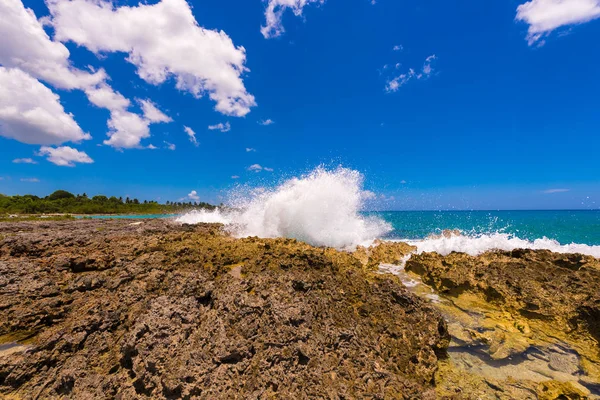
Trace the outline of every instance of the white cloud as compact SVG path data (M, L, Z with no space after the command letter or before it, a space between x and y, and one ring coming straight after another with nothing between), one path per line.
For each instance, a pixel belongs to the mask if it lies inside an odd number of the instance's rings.
M20 0L1 0L0 5L0 37L4 38L0 42L0 63L5 67L15 67L27 72L31 75L47 82L58 88L65 89L71 89L89 87L100 83L107 77L103 70L93 73L73 68L69 60L70 52L62 43L52 41L47 34L31 9L26 9Z
M88 88L85 92L90 102L98 107L105 108L109 110L126 109L130 106L130 101L123 96L118 92L114 91L108 84L104 83L98 86Z
M176 150L176 145L172 143L170 143L166 141L164 141L165 144L167 149L171 150L172 151Z
M285 30L282 24L282 17L287 8L291 9L296 16L301 16L303 8L307 5L314 3L323 4L326 0L269 0L265 12L266 25L261 27L261 32L264 37L268 39L269 38L277 37L283 34Z
M66 146L55 148L44 146L40 148L39 155L42 156L47 156L48 161L56 165L61 166L74 167L76 163L82 163L89 164L94 162L85 152L76 150L76 149Z
M256 152L256 149L252 148L246 148L246 152Z
M365 190L361 192L361 197L366 200L370 200L378 198L377 197L377 196L374 192L367 190Z
M265 171L269 172L273 172L275 170L272 168L264 167L259 164L253 164L247 168L248 171L257 172Z
M29 144L59 144L70 141L75 142L92 139L88 133L83 132L71 114L66 113L59 100L59 96L30 75L18 69L11 69L0 67L0 135Z
M198 201L200 198L197 193L197 191L193 190L186 196L187 199L195 201Z
M42 80L57 88L66 89L79 89L84 90L90 101L98 107L106 108L112 113L108 122L109 132L109 139L104 143L119 148L141 147L140 140L149 136L149 124L155 122L168 122L172 120L162 113L149 100L139 100L145 116L143 117L128 111L130 101L115 91L106 83L107 75L103 70L96 72L88 72L74 68L69 61L70 53L62 43L53 41L48 37L32 10L26 9L19 0L8 0L0 2L0 15L4 15L0 22L0 35L11 39L0 41L0 64L15 67L26 72L35 78ZM56 141L36 141L35 144L57 144L67 141L79 141L71 139ZM43 18L47 22L52 21L48 18ZM88 140L89 135L85 134Z
M427 57L422 68L420 72L418 72L411 68L405 73L399 75L388 81L385 88L386 92L395 92L410 81L414 79L419 80L428 78L432 75L433 71L432 63L438 58L434 55L430 55L432 56Z
M226 32L204 29L198 25L187 2L183 0L163 0L155 4L141 4L136 7L115 7L111 2L100 0L46 0L52 17L49 23L55 28L55 38L63 42L71 41L97 54L108 52L121 52L129 54L126 60L137 67L137 74L146 82L157 85L173 77L178 89L189 92L198 98L207 93L216 104L216 110L227 115L244 116L256 105L254 97L247 92L241 77L247 70L245 66L246 56L244 47L236 47Z
M196 135L196 134L190 127L184 126L184 130L188 135L191 142L197 147L200 144L197 142Z
M262 120L258 122L261 125L266 126L271 125L275 123L272 119L265 119L267 120Z
M230 179L239 179L240 177L241 176L234 175L230 177L232 178Z
M401 45L395 45L393 48L394 51L401 51L403 50L403 46Z
M38 183L41 181L37 178L21 178L20 181L23 182L34 183Z
M380 194L379 198L381 201L388 202L393 201L395 200L395 196L388 196L384 194Z
M400 183L403 184L407 184L407 181L405 180L401 180Z
M156 150L158 148L152 144L150 144L145 148L152 150Z
M142 148L140 140L150 137L150 131L149 124L159 122L169 122L173 120L164 114L149 100L138 100L143 110L143 116L128 111L131 102L119 93L115 91L107 84L102 84L96 87L86 89L85 92L90 102L99 107L108 109L110 112L110 118L107 123L109 130L108 134L109 138L103 142L105 144L119 149L126 148Z
M558 193L562 193L570 191L570 189L562 188L551 188L553 189L548 189L543 191L544 194L551 194Z
M148 100L138 100L141 106L143 113L145 119L151 122L155 123L159 122L168 123L174 121L170 117L166 115L156 107L156 106L152 101Z
M37 164L37 161L36 161L31 158L18 158L13 160L13 163L22 164L20 163L27 164Z
M222 132L227 132L231 130L231 127L229 122L224 123L226 124L221 123L214 125L209 125L208 128L210 130L218 130Z
M517 6L517 11L516 20L525 22L529 25L527 37L528 42L531 46L545 35L560 27L584 23L600 17L600 0L533 0Z
M428 77L432 74L433 70L431 63L437 59L436 55L432 55L427 57L424 64L422 69L422 73L424 77Z
M259 172L263 170L263 167L259 164L253 164L247 168L248 171Z

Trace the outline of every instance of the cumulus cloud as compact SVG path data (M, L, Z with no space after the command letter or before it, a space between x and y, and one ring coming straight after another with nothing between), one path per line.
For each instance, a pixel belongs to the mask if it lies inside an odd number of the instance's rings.
M395 92L403 86L412 80L420 80L429 78L433 74L434 70L431 64L438 58L434 55L430 55L432 56L427 57L425 61L421 70L417 71L411 68L405 73L403 73L387 81L385 88L386 92Z
M227 132L231 130L231 127L229 122L224 123L226 124L221 123L214 125L209 125L208 128L210 130L218 130L221 132Z
M266 126L274 124L274 121L271 119L265 119L267 120L262 120L258 122L261 125Z
M18 158L13 160L13 163L22 164L37 164L37 161L36 161L31 158Z
M198 144L196 137L196 134L190 127L184 126L184 130L189 137L189 139L196 147L199 146L199 142Z
M150 137L150 124L160 122L169 122L172 120L164 114L149 100L139 100L143 111L143 115L136 114L127 110L130 106L131 102L119 93L115 91L107 84L102 84L96 87L86 89L85 92L90 102L99 107L108 109L110 112L110 117L107 123L109 130L108 134L109 138L103 142L105 144L119 149L126 148L142 148L140 140Z
M545 35L560 27L584 23L600 17L600 0L533 0L517 6L517 11L516 20L529 24L527 39L530 46L537 42Z
M365 190L361 192L361 197L365 200L369 200L376 199L377 197L376 193L373 192L368 190Z
M129 54L126 60L136 66L138 75L148 83L158 85L173 77L177 89L189 92L198 98L207 93L216 104L216 110L226 115L245 116L255 104L254 96L248 93L241 77L248 70L245 66L246 56L244 47L236 47L226 32L206 29L198 25L187 2L183 0L163 0L155 4L143 4L133 7L115 7L112 2L100 0L46 0L51 14L49 22L55 29L55 38L62 42L71 41L97 54L109 52L120 52Z
M141 106L143 113L145 119L151 122L155 123L160 122L167 123L174 121L170 117L166 115L156 107L156 106L152 101L148 100L138 100Z
M131 102L111 88L105 81L109 78L103 70L89 72L74 68L69 61L70 53L62 43L51 40L45 32L32 10L25 8L20 0L7 0L0 3L0 15L4 15L0 22L0 35L11 39L0 41L0 64L16 68L57 88L64 89L79 89L84 91L92 104L110 110L111 116L107 124L109 128L107 144L119 148L141 147L140 140L149 136L148 124L156 122L170 122L171 119L158 110L154 104L148 100L139 100L144 115L140 116L127 110ZM32 144L58 144L68 141L76 142L82 140L72 136L82 136L86 139L92 138L87 134L79 133L73 134L77 129L72 125L58 140L39 140L39 135L20 134L25 140L12 136L13 138ZM21 93L21 97L31 96L28 102L37 102L30 84L29 91ZM10 125L10 121L3 120L4 125ZM21 117L26 118L25 114L21 112ZM69 122L63 116L58 116ZM46 22L51 20L45 17Z
M1 0L0 5L0 35L3 39L0 43L0 64L6 67L18 68L27 72L31 75L61 89L78 89L93 86L105 80L106 76L105 72L101 70L94 73L80 70L73 67L69 61L70 53L63 43L52 41L48 36L40 23L31 9L26 9L20 0Z
M282 24L282 17L284 12L288 9L292 10L296 16L301 16L303 8L307 5L312 3L323 4L326 0L268 0L267 6L265 12L265 25L261 27L261 33L266 39L281 36L285 31L285 30Z
M109 109L107 110L125 109L130 106L130 101L123 96L118 92L115 91L108 85L104 83L96 87L88 88L85 92L90 102L99 107Z
M195 201L198 201L200 198L197 193L197 191L193 190L186 196L187 199Z
M256 149L252 148L246 148L246 152L256 152Z
M403 46L401 45L395 45L393 48L394 51L401 51L403 50Z
M83 131L74 119L72 114L66 113L59 100L59 96L54 93L39 81L28 74L18 69L12 69L0 67L0 135L29 144L61 144L68 141L76 142L91 139L91 136Z
M94 162L85 152L76 150L76 149L66 146L55 148L44 146L40 148L39 155L42 156L47 156L48 161L56 165L61 166L74 167L76 163L90 164Z
M570 189L564 188L551 188L553 189L548 189L543 191L544 194L551 194L558 193L562 193L570 191Z
M234 175L230 177L232 178L230 179L239 179L240 177L236 175Z
M38 183L41 181L37 178L21 178L20 181L23 182L34 183Z

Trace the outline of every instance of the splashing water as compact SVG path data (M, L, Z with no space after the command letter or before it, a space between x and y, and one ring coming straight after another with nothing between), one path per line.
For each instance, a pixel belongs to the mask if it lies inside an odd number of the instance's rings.
M488 216L489 212L433 214L435 218L426 219L428 212L410 212L403 214L389 212L361 214L364 203L374 195L362 189L363 177L358 171L342 168L327 170L321 167L304 176L291 179L271 190L235 193L228 202L232 209L203 210L190 212L176 219L182 223L221 223L226 225L226 229L237 237L257 236L266 238L281 237L294 238L316 246L326 246L349 250L359 245L369 245L377 238L386 237L390 240L407 242L417 247L417 253L436 252L445 256L453 251L476 255L492 250L511 250L519 248L534 249L545 249L560 253L580 253L600 258L600 245L563 242L551 239L539 233L545 233L549 236L559 233L564 220L572 220L573 216L561 216L559 225L545 226L545 214L540 216L542 222L528 222L531 226L543 228L543 232L536 232L540 236L518 237L516 232L509 233L497 216ZM450 235L431 235L426 237L426 232L435 232L440 226L452 228L473 225L472 229L457 229L461 233ZM401 235L404 227L421 232L421 238ZM489 219L487 225L479 220L482 213ZM523 217L523 212L512 218ZM583 218L596 218L586 214Z
M202 210L193 210L181 216L176 219L177 222L190 224L205 223L216 223L227 224L231 223L230 217L218 209L212 211Z
M367 245L391 230L391 225L378 217L361 215L360 212L366 199L372 194L362 190L363 177L359 172L344 168L329 170L319 167L307 175L300 178L292 178L274 189L243 196L235 196L230 203L239 211L196 211L180 217L176 221L184 223L220 222L228 225L228 230L238 237L256 236L269 238L280 237L294 238L316 246L326 246L344 249L352 248L362 244Z
M445 256L454 251L464 253L475 256L491 250L503 250L507 251L518 249L549 250L558 253L577 253L594 256L600 259L600 246L593 246L585 244L572 243L570 244L561 244L557 241L545 237L536 239L532 241L523 239L504 233L491 233L493 234L471 235L466 235L462 234L446 236L432 237L421 240L404 240L408 243L417 247L417 253L432 252L436 252L441 255Z

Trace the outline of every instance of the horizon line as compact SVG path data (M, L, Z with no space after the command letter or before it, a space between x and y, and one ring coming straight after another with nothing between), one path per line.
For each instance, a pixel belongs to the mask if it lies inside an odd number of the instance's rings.
M481 212L487 212L510 211L600 211L600 207L591 209L589 208L582 208L574 209L576 208L562 209L422 209L388 210L365 210L361 212L472 212L476 211Z

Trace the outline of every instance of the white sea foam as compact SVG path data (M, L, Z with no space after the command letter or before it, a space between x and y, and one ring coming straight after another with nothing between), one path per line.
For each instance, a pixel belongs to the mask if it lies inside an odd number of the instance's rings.
M362 189L363 177L358 171L342 168L331 170L317 168L306 176L291 179L276 188L235 195L230 199L231 211L197 211L182 216L176 221L185 223L218 222L225 223L233 234L239 237L256 236L268 238L281 237L294 238L316 246L326 246L345 249L368 244L392 230L391 225L379 218L360 215L364 202L372 194Z
M406 242L417 247L417 253L432 252L436 252L442 255L447 255L453 251L466 253L475 256L491 250L503 250L508 251L519 248L540 250L544 249L559 253L577 253L589 255L600 258L600 246L594 246L583 244L572 243L563 245L556 241L545 237L531 241L522 239L503 233L493 233L491 234L472 236L462 235L453 235L427 238L423 240L406 240Z
M225 213L218 209L211 211L202 209L200 210L193 210L177 218L176 222L189 224L208 223L214 223L229 224L231 221L231 217Z
M380 238L392 230L392 226L380 218L364 216L360 212L364 204L373 194L362 189L363 177L358 171L342 168L327 170L321 167L304 176L290 179L274 189L240 190L232 194L228 202L230 207L225 209L192 211L178 218L178 222L191 224L200 223L223 223L235 237L257 236L267 238L281 237L294 238L316 246L326 246L349 250L359 245L370 245L375 239ZM420 240L402 240L417 247L417 253L436 252L444 256L454 251L477 255L492 250L503 250L508 251L519 248L534 249L545 249L560 253L580 253L600 258L600 246L573 243L563 244L545 237L530 241L501 232L486 234L466 234L447 231L447 234Z

